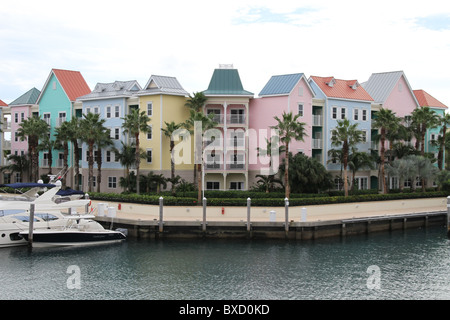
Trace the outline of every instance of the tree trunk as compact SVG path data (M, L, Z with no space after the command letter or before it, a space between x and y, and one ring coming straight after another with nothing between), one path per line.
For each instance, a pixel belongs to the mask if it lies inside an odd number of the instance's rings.
M385 128L381 128L381 134L380 143L381 141L380 160L381 176L383 189L383 193L386 194L388 193L385 176L385 169L384 165L385 161Z
M198 187L198 194L197 205L201 205L202 203L202 174L201 172L202 168L202 164L197 164L197 171L198 183L197 181Z
M140 194L139 176L140 160L140 148L139 133L137 133L136 135L135 133L136 147L136 151L135 155L136 159L136 193L139 194ZM152 156L153 158L153 153Z
M175 172L175 167L173 150L174 148L174 141L171 140L170 144L171 162L171 191L172 195L175 195L175 188L174 184Z
M96 159L98 169L97 174L97 182L96 180L97 186L97 192L100 193L101 176L102 176L101 170L102 164L102 155L101 157L102 152L100 148L98 150L98 155Z
M63 160L64 164L63 173L64 174L62 178L62 187L66 188L66 173L68 169L68 156L69 152L68 147L68 143L66 142L64 142L64 149Z
M88 165L89 170L88 177L88 188L89 192L92 192L93 182L93 168L94 164L93 153L93 142L89 142L88 148L88 156L89 154Z
M74 140L73 143L74 152L74 156L75 180L75 186L74 184L75 190L79 190L79 175L80 177L79 168L79 161L80 157L77 140Z
M289 175L288 170L289 172L289 143L286 143L285 158L285 171L284 175L285 183L285 198L287 198L289 199L290 194Z
M346 198L348 195L348 177L347 173L348 159L348 145L347 141L344 141L343 146L343 159L344 177L344 194Z

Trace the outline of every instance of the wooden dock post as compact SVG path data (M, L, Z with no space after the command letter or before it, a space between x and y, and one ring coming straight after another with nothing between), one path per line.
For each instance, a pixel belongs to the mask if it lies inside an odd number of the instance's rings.
M162 195L159 199L159 232L162 233L163 231L163 199Z
M289 228L289 199L287 197L284 199L285 203L285 228L286 236L288 236Z
M450 196L448 196L447 199L447 236L450 237Z
M206 231L206 208L207 200L204 196L203 198L203 218L202 227L202 231Z
M29 225L28 243L29 247L32 247L33 243L33 234L34 222L34 218L35 204L30 204Z
M249 198L251 197L247 198L247 232L250 232L251 228L250 218L251 202L251 198Z

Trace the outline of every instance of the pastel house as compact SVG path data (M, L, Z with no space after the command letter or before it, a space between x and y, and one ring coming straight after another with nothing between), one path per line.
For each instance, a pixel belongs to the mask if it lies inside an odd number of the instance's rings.
M314 104L323 107L324 127L321 137L322 141L322 163L335 177L335 184L337 189L343 189L342 181L339 176L341 172L341 164L328 154L331 149L339 149L339 147L332 145L332 131L338 124L338 120L349 119L350 123L358 125L358 129L363 132L363 141L356 146L360 152L370 152L371 140L371 106L373 99L367 91L361 86L357 80L344 80L333 77L328 77L310 76L309 83L315 93L315 99ZM367 189L371 187L370 170L366 170L356 173L356 185L358 189Z
M125 144L129 144L130 140L128 136L124 135L122 126L125 115L129 113L131 109L138 108L139 104L136 94L142 88L136 80L130 81L116 81L112 83L97 83L94 89L91 93L80 97L76 100L82 102L82 108L76 110L76 115L80 117L89 113L100 114L100 118L105 120L104 126L110 130L110 135L113 145L100 147L96 146L94 150L94 157L101 155L102 163L102 181L97 181L97 175L94 171L93 183L94 191L100 187L100 191L111 192L118 188L118 182L124 171L123 167L119 162L118 158L113 150L113 147L121 151L122 147L121 141ZM82 175L80 183L84 189L88 189L88 147L86 143L81 144L81 163L80 167ZM94 169L97 168L97 164L94 160Z
M249 186L248 175L249 152L248 137L250 105L250 100L254 94L244 89L239 74L238 70L231 65L222 65L217 69L215 69L212 76L207 90L203 91L204 94L208 99L204 108L205 114L214 114L214 119L218 124L216 129L220 137L210 137L212 139L206 142L208 148L204 153L204 170L205 176L203 188L207 190L247 190ZM222 142L217 143L216 138ZM214 138L215 144L212 143Z
M290 144L290 152L294 154L299 152L311 157L321 158L321 153L322 145L321 138L323 122L323 111L322 106L313 106L313 99L315 95L306 78L303 73L297 73L293 74L277 75L271 77L259 94L258 98L250 100L250 105L249 126L252 133L249 137L249 157L251 161L249 165L250 184L254 181L256 175L263 174L271 164L274 170L278 172L279 158L278 156L276 163L269 162L267 157L258 156L256 148L267 149L266 139L270 140L272 136L271 128L277 124L275 117L282 119L282 114L292 112L293 115L300 115L297 121L305 123L306 135L303 141L292 141ZM274 144L277 140L272 140ZM279 155L284 158L284 154Z
M75 112L75 104L78 97L85 95L91 92L91 91L85 80L79 71L64 70L58 69L52 69L41 91L36 103L39 107L39 116L50 125L50 139L54 141L55 128L59 127L64 121L70 121ZM63 167L63 150L53 150L52 155L54 160L54 165L59 172ZM41 173L47 173L48 157L48 152L41 150L39 160L41 169ZM71 155L68 160L69 169L73 164L73 152L71 144L69 142L69 155ZM73 182L72 176L74 172L65 174L69 185Z

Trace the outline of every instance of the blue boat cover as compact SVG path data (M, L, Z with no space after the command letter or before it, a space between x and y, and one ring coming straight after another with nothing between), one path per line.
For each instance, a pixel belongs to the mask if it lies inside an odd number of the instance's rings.
M82 191L80 191L75 190L71 189L61 190L63 189L59 190L56 194L62 196L68 196L76 194L84 195L84 192Z
M20 188L27 188L42 187L42 188L46 187L50 188L56 186L53 184L35 183L14 183L10 184L1 184L0 187L9 187L17 189Z

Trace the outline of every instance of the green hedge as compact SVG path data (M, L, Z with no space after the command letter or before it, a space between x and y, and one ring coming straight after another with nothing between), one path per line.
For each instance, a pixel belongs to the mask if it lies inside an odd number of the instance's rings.
M380 194L367 194L351 195L347 197L341 196L315 195L312 197L295 197L292 194L289 200L289 206L296 206L317 205L343 203L357 202L378 201L406 199L431 198L438 197L448 197L448 192L442 191L440 192L428 192ZM185 206L193 206L198 205L196 197L176 197L164 195L148 195L126 194L102 193L94 193L89 193L91 200L108 201L131 203L149 204L158 205L160 196L163 196L164 201L164 205ZM248 193L244 193L239 197L231 197L227 198L219 197L208 197L209 195L205 194L208 206L247 206ZM268 207L285 206L284 193L277 198L250 197L252 206L264 206ZM268 195L263 192L262 195Z

